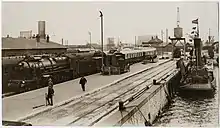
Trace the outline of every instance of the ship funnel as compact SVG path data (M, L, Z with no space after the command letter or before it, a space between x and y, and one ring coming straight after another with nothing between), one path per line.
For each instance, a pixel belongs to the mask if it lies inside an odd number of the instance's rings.
M194 44L196 59L196 65L201 66L202 65L201 56L201 51L202 47L201 42L201 38L194 38Z

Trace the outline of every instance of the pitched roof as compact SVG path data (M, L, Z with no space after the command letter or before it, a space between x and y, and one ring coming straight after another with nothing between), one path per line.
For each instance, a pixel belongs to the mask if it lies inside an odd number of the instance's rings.
M51 41L47 42L46 41L45 39L40 39L40 42L37 42L36 39L32 39L20 38L14 38L8 37L10 38L2 38L2 49L49 49L58 48L65 49L66 47L57 43Z
M140 45L143 43L141 42L147 42L151 40L152 35L141 35L143 36L138 36L138 39L137 44Z
M153 43L159 44L163 42L163 41L156 36L155 38L151 37L153 38L149 41L147 42L150 44L155 44Z

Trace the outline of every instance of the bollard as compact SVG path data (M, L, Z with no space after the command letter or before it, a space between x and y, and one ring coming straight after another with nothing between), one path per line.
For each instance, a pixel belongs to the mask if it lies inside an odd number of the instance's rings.
M146 125L144 126L152 126L152 124L148 121L146 120L144 124Z
M157 84L155 79L153 79L153 85L156 85Z
M123 104L123 101L119 101L119 111L123 111L125 108Z
M111 75L111 67L109 67L109 75Z

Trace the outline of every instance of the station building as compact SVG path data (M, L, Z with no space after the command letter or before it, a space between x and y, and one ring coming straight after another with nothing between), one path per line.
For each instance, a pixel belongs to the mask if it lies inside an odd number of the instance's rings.
M35 55L48 54L57 54L66 52L67 48L66 47L62 45L49 40L49 36L47 39L43 39L41 38L37 39L36 37L30 38L25 38L21 37L17 38L13 38L8 36L2 38L2 57L15 56Z

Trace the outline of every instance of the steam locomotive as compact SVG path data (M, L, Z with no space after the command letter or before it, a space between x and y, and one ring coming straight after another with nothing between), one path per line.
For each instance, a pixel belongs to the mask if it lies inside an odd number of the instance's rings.
M129 69L128 64L130 65L134 63L142 61L145 59L152 59L156 57L156 48L146 48L144 49L132 50L128 51L124 51L116 52L112 53L114 57L111 56L110 53L103 53L103 66L102 63L102 52L98 51L79 53L72 53L68 52L63 54L57 55L35 55L26 57L22 60L16 63L11 70L6 81L7 81L6 87L13 91L17 92L30 90L47 86L48 79L51 78L54 84L66 81L83 76L92 74L100 72L105 72L106 67L110 66L114 68L114 66L122 72Z
M68 53L60 55L54 56L43 56L45 55L37 56L32 56L26 57L15 65L10 75L10 79L9 79L7 87L14 91L17 91L30 90L34 88L39 88L47 85L47 79L52 78L54 84L66 81L75 78L79 77L83 75L87 75L95 73L100 72L101 68L101 66L102 52L98 52L80 53Z

